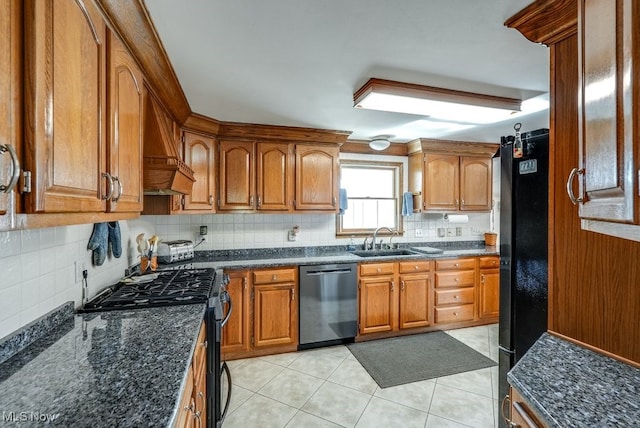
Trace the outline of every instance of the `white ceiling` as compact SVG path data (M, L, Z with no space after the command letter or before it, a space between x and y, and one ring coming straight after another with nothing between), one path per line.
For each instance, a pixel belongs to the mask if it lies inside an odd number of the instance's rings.
M472 141L497 141L501 135L512 134L515 121L522 122L524 131L548 126L548 110L491 125L449 134L436 133L414 127L420 116L353 109L353 93L371 77L525 99L548 92L549 55L546 47L529 42L518 32L503 25L505 20L529 4L532 0L243 0L146 0L147 7L193 111L219 120L352 131L351 139L367 140L378 134L394 134L392 141L403 142L416 138L442 138Z

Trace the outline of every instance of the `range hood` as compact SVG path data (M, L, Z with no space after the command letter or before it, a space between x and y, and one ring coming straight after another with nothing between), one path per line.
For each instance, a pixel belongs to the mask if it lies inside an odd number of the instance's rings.
M146 99L143 150L143 190L145 195L168 195L191 194L192 185L195 181L193 172L189 166L183 162L174 137L173 122L149 93Z

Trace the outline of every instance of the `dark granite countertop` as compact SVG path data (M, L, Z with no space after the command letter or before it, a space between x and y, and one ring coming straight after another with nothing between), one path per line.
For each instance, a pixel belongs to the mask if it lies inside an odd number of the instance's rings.
M0 364L0 407L5 421L20 421L22 426L36 426L53 415L58 415L49 423L54 426L93 427L133 427L143 426L166 427L173 423L204 313L205 305L198 304L72 315L34 342Z
M535 412L543 418L545 423L551 427L636 427L640 425L640 369L584 348L555 336L545 333L541 337L508 374L508 381L519 390Z
M415 254L371 257L360 257L347 250L345 246L321 247L280 248L249 250L211 251L197 251L195 261L209 263L211 267L231 269L246 269L298 265L311 265L341 263L369 263L373 262L467 257L490 255L499 255L497 247L486 247L482 241L465 241L456 243L447 242L403 244L400 248L409 249L428 245L442 249L442 253L430 254L415 251Z

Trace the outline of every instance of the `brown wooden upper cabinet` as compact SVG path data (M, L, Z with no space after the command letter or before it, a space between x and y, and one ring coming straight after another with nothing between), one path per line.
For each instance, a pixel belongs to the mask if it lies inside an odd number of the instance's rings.
M108 107L109 113L108 162L107 169L112 176L115 186L113 195L107 201L107 211L138 212L142 211L143 185L142 181L143 135L143 110L144 90L142 74L135 61L119 39L110 30L108 34L109 60L108 76L109 82L108 90L109 102Z
M219 145L218 179L219 185L218 211L271 212L312 211L336 212L337 208L338 179L339 173L338 166L339 146L287 143L268 141L231 140L221 139Z
M640 84L640 44L638 38L640 26L635 17L640 16L640 3L633 1L579 0L578 22L579 84L579 163L569 175L567 189L570 199L579 206L582 228L629 239L640 240L640 228L632 225L640 225L640 217L637 207L640 200L637 193L638 181L638 152L640 121L640 92L638 88ZM577 178L578 186L572 182ZM579 193L573 193L576 186Z
M184 160L193 171L195 181L190 194L184 196L184 211L194 212L211 213L215 211L215 140L211 137L188 131L184 131L182 137L184 148Z
M293 208L293 167L294 159L292 153L294 148L293 144L272 143L266 142L259 142L257 146L256 178L257 182L257 199L256 208L261 211L291 211Z
M419 197L422 202L415 208L427 212L476 211L490 211L492 206L492 157L498 148L498 144L454 142L421 139L409 142L409 190Z
M105 21L92 0L63 1L31 0L24 3L25 23L25 145L24 169L28 173L24 181L25 211L33 213L75 212L140 211L142 204L141 168L142 164L141 127L143 90L141 74L132 58L116 38L108 33Z
M4 215L9 209L11 195L17 201L17 179L20 173L21 131L21 124L22 103L20 77L21 79L22 35L21 2L17 0L2 0L0 4L1 11L0 16L0 36L3 41L3 47L0 51L0 92L5 100L0 105L0 187L0 215Z
M295 166L295 210L338 212L339 161L339 146L321 146L298 144L295 150L296 159Z
M251 211L255 209L255 145L253 141L228 140L220 140L219 145L219 157L218 170L219 190L218 209L221 211Z

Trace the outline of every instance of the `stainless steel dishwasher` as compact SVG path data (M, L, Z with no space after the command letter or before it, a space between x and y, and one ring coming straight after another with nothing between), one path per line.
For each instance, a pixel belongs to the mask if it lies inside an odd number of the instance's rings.
M330 264L326 265L299 266L300 293L299 304L300 333L299 342L302 348L307 348L315 345L346 342L353 340L357 332L357 264Z

